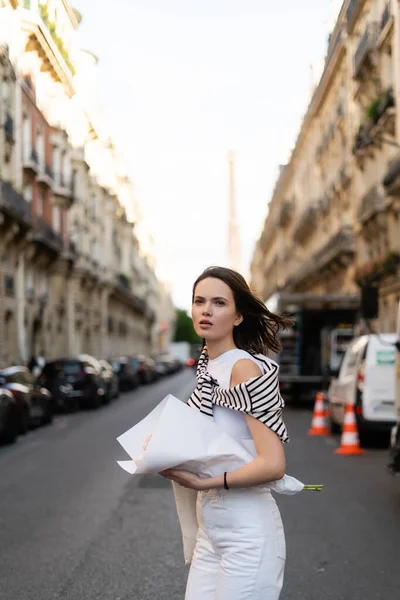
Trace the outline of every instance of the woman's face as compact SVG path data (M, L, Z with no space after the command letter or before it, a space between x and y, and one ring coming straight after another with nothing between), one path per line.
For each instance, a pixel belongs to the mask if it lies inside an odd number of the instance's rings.
M208 277L198 283L194 291L194 297L192 307L192 316L194 328L199 337L209 340L218 340L232 335L233 328L238 325L243 320L236 308L233 293L229 286L221 280L213 277Z

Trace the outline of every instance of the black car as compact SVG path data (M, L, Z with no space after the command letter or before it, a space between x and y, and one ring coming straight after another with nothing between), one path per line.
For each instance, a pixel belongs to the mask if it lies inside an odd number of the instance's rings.
M17 402L13 395L9 390L0 387L0 443L9 444L13 443L16 439L19 431L19 412Z
M119 381L118 376L109 362L103 359L98 361L101 366L103 374L106 384L106 389L107 401L119 397Z
M47 424L52 422L54 413L54 401L51 393L41 385L27 368L22 366L12 366L0 371L0 387L4 388L10 391L14 397L18 406L19 424L19 433L26 433L28 428L39 424Z
M84 407L97 408L106 401L107 389L107 384L100 363L93 357L89 355L80 355L76 357L55 359L47 361L40 375L39 379L40 383L54 394L59 409L75 409Z
M139 369L139 362L125 357L120 357L112 361L113 369L116 374L118 378L119 386L120 391L130 391L136 388L140 384Z

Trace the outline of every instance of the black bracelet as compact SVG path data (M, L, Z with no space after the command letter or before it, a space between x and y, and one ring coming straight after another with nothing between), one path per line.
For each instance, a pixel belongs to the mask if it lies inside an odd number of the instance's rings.
M227 483L227 472L224 472L224 488L225 490L229 490L230 489Z

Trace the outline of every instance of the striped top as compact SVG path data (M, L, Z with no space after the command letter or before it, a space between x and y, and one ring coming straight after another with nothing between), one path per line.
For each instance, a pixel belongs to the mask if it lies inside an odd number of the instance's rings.
M272 429L284 443L289 441L287 430L282 418L282 410L284 403L279 390L278 372L279 368L276 362L261 354L250 355L256 360L263 374L231 388L224 388L219 385L218 381L211 376L207 369L209 359L207 350L205 346L199 359L196 376L197 384L195 389L188 401L188 405L211 417L213 416L213 405L221 406L248 414L256 418Z

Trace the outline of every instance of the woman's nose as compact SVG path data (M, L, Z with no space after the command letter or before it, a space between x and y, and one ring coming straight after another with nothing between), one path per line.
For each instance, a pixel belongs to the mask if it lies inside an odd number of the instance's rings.
M205 305L203 309L203 311L202 311L205 316L209 316L211 313L211 308L207 305Z

